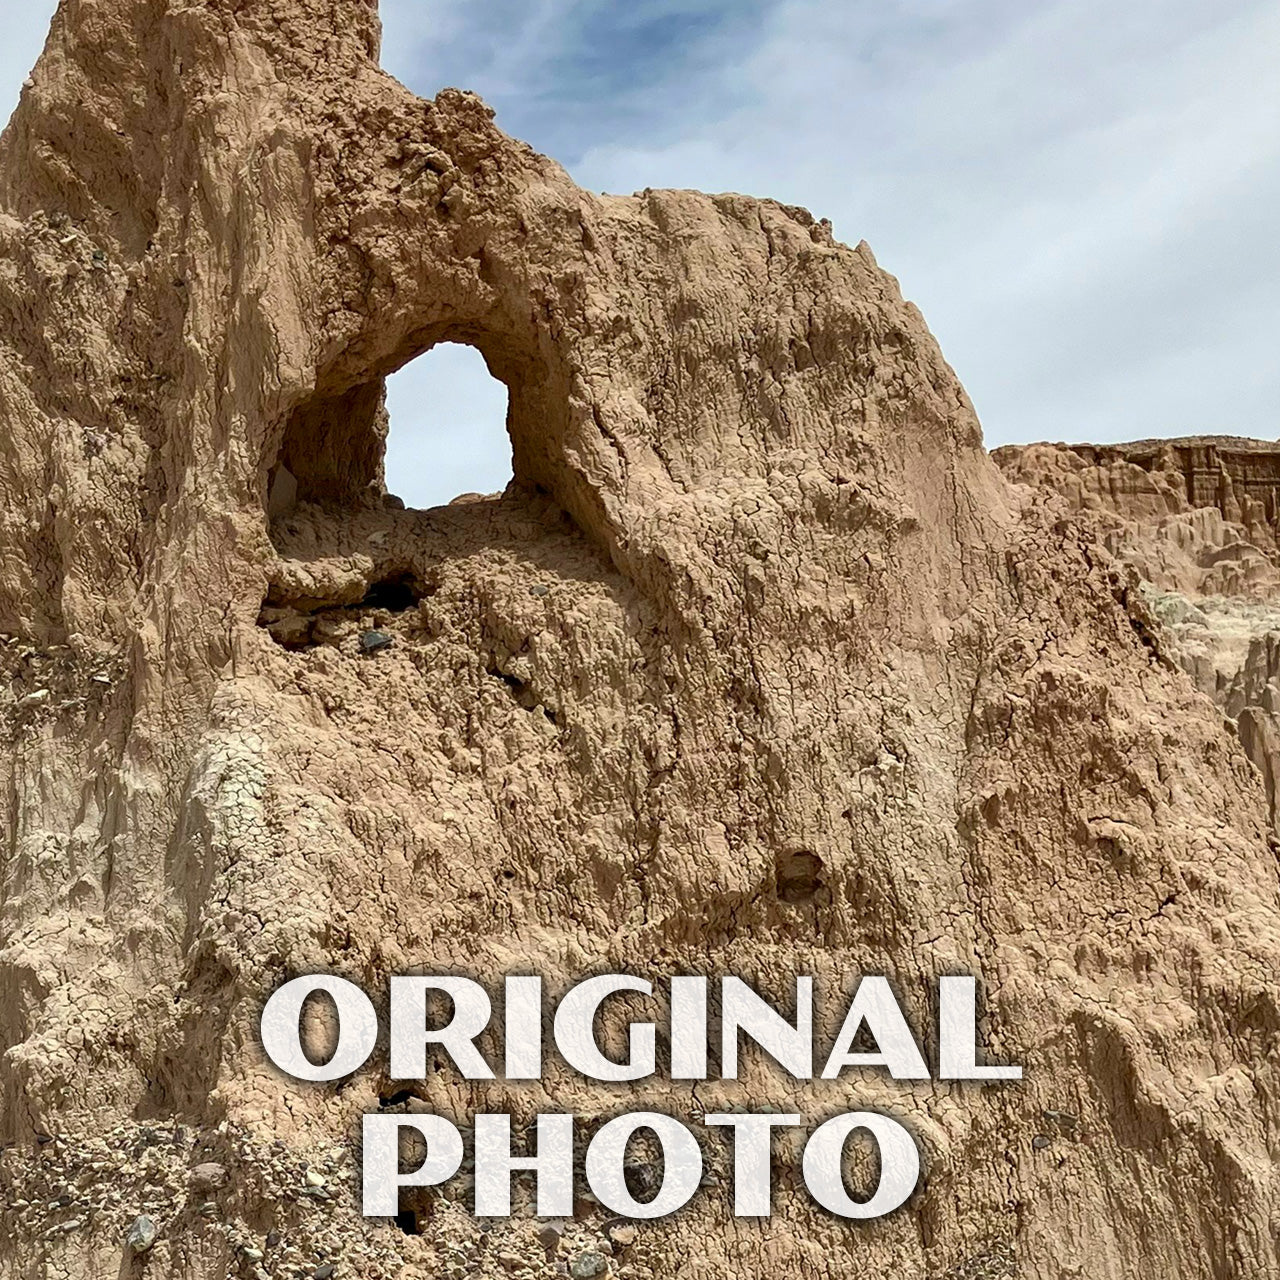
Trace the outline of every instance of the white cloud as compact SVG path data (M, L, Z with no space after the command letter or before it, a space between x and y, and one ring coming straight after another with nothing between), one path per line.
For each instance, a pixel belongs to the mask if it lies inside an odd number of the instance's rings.
M745 190L808 205L850 242L864 238L922 308L982 413L990 443L1037 438L1110 439L1201 430L1276 435L1280 366L1269 354L1280 340L1280 312L1269 284L1280 269L1271 216L1280 196L1280 78L1273 75L1280 11L1267 2L1222 6L1207 0L1115 5L1097 0L1063 0L1032 6L995 3L845 5L789 0L777 6L757 48L725 76L752 89L752 105L713 119L691 121L682 142L653 149L598 144L575 167L578 180L610 190L666 185Z

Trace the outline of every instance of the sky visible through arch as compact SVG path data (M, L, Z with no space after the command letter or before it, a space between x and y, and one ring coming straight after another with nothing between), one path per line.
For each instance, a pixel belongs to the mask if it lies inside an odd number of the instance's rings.
M865 240L922 311L979 410L988 444L1046 439L1099 441L1204 432L1280 436L1280 242L1273 231L1280 203L1280 5L1261 0L850 0L383 0L385 67L425 96L449 84L477 90L496 108L498 125L557 158L584 187L617 192L672 185L773 196L831 219L840 240ZM501 489L509 475L509 449L501 425L506 399L473 353L441 349L393 379L391 487L416 506L445 500L455 491ZM8 112L43 39L52 0L32 0L0 12L0 115Z

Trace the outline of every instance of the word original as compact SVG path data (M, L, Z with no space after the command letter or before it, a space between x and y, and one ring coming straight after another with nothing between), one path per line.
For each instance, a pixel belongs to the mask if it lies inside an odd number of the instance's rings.
M744 1037L796 1079L835 1080L852 1069L881 1071L894 1080L1020 1081L1021 1066L979 1062L976 978L960 975L937 979L934 1070L885 976L861 977L821 1062L815 1060L813 979L797 976L789 1017L738 977L721 977L712 1019L709 978L677 975L666 982L665 1073L673 1080L738 1079ZM482 984L460 976L394 976L388 994L388 1074L394 1081L426 1079L429 1061L447 1057L465 1080L495 1080L495 1069L477 1042L499 1040L502 1075L508 1082L543 1078L547 1031L561 1062L589 1080L637 1083L658 1073L658 1024L637 1016L620 1028L626 1046L607 1053L596 1033L610 997L654 998L653 984L632 974L605 974L573 984L548 1010L541 977L515 974L504 979L503 1016L495 1026L490 995ZM829 1118L808 1136L801 1161L804 1184L817 1203L845 1218L878 1218L905 1203L919 1181L921 1162L917 1142L904 1124L876 1111L852 1111ZM260 1023L262 1046L274 1065L300 1081L338 1081L363 1068L379 1043L380 1023L372 998L345 978L320 974L288 981L267 1000ZM662 1217L685 1205L703 1182L701 1145L683 1122L659 1112L636 1111L613 1118L594 1133L585 1149L584 1171L593 1195L612 1212L632 1218ZM539 1216L572 1216L576 1118L547 1112L536 1116L536 1155L513 1153L510 1115L484 1112L474 1116L475 1214L486 1218L510 1215L512 1174L533 1172ZM363 1212L368 1216L396 1216L401 1188L438 1186L456 1175L463 1159L463 1135L450 1118L420 1114L364 1116ZM800 1114L733 1112L705 1114L703 1124L733 1133L735 1215L762 1216L771 1212L770 1163L774 1130L806 1123ZM642 1130L661 1147L663 1176L655 1195L643 1202L632 1195L623 1173L628 1143ZM864 1201L849 1195L842 1172L847 1144L856 1133L877 1147L878 1182ZM321 992L331 1001L331 1050L321 1062L304 1047L305 1008ZM426 1152L415 1169L401 1169L402 1142L409 1133Z

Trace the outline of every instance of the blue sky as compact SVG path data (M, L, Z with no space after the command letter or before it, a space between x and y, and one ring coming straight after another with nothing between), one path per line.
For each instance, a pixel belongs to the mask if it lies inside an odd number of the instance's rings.
M742 0L437 0L384 0L385 66L419 94L454 85L476 89L496 108L499 125L559 159L584 187L617 192L672 185L773 196L831 218L840 239L867 242L923 312L977 405L989 444L1038 439L1109 440L1200 432L1280 436L1280 245L1274 229L1280 204L1280 7L1271 0ZM502 394L470 351L441 349L392 380L391 486L417 505L503 484L509 460L500 428ZM0 16L0 96L14 97L51 6L37 2Z

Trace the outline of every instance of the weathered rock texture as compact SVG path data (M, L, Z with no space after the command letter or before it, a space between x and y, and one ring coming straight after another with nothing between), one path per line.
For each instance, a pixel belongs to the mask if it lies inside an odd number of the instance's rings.
M576 1111L589 1118L649 1105L688 1115L728 1100L823 1114L873 1104L905 1117L926 1148L927 1184L905 1211L860 1227L815 1212L786 1162L769 1223L734 1223L724 1185L616 1252L618 1275L1276 1277L1278 883L1264 786L1222 716L1160 652L1139 593L1083 528L1005 481L983 450L973 410L921 320L864 248L843 248L803 211L742 197L673 192L599 198L496 128L481 101L453 90L425 103L378 71L376 11L362 0L67 0L0 150L0 627L7 631L0 956L0 1276L235 1275L481 1275L553 1269L528 1217L486 1235L448 1198L416 1204L416 1233L360 1220L347 1174L358 1115L377 1106ZM739 973L778 993L798 970L847 989L861 971L891 972L922 1028L928 978L978 970L987 981L986 1050L1027 1065L1022 1086L894 1088L870 1074L800 1088L756 1062L742 1084L595 1089L553 1070L541 1087L468 1087L442 1071L405 1100L379 1064L343 1089L293 1085L264 1064L255 1029L264 995L290 974L333 968L371 987L408 968L541 972L560 985L596 968ZM510 390L515 481L502 497L420 513L384 501L382 377L442 339L474 343ZM564 1249L601 1241L601 1214L584 1201ZM374 626L394 643L367 654L360 635Z
M1012 480L1056 489L1073 511L1090 513L1110 550L1133 565L1145 581L1160 589L1193 597L1232 597L1268 603L1280 593L1280 445L1225 436L1145 441L1111 446L1044 444L1002 447L992 456Z
M999 448L992 456L1011 479L1055 492L1072 512L1082 516L1098 538L1136 573L1142 591L1161 625L1159 643L1226 713L1265 780L1274 831L1280 836L1275 784L1280 773L1280 503L1280 444L1228 437L1200 437L1108 446L1042 444Z

